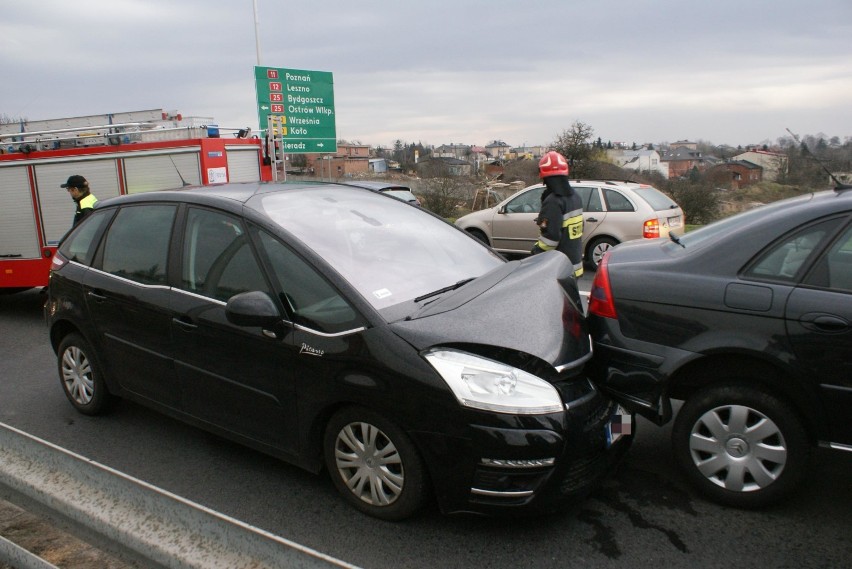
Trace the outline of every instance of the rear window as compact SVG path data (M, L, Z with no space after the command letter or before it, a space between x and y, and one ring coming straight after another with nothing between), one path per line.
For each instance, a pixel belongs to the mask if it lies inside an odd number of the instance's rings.
M405 201L413 201L415 198L411 191L406 189L404 190L390 189L392 190L382 190L381 193L389 195Z
M633 187L634 192L646 201L655 211L659 211L671 209L679 207L678 204L665 194L653 187L649 186Z

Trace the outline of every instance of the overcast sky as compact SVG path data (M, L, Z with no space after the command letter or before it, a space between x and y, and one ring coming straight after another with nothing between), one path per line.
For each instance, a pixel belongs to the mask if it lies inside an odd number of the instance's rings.
M478 144L500 139L513 146L548 144L578 120L590 126L603 141L664 143L687 139L734 145L773 142L786 135L785 126L798 134L852 137L852 0L718 0L710 3L687 0L423 0L323 0L317 1L257 0L261 66L333 72L337 138L388 148L397 138L405 142ZM34 120L150 109L176 110L186 116L212 117L225 128L258 127L254 74L257 56L253 0L0 0L0 114Z

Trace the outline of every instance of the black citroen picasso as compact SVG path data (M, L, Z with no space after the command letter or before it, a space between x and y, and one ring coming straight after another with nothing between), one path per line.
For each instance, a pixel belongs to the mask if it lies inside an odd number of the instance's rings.
M62 387L71 403L83 414L101 414L120 398L131 400L317 473L325 467L344 498L362 512L391 521L411 516L433 494L443 512L550 511L584 496L616 465L631 441L632 417L598 391L583 372L591 353L590 340L567 258L554 252L511 263L429 211L365 189L340 185L246 183L132 195L106 200L65 238L53 260L46 314Z

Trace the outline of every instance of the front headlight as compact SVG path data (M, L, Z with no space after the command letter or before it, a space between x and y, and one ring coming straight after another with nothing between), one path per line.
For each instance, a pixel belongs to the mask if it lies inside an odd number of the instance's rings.
M445 381L463 406L501 413L533 415L559 412L563 410L561 398L553 385L533 375L519 369L469 353L450 349L434 349L424 354L425 359L432 365Z

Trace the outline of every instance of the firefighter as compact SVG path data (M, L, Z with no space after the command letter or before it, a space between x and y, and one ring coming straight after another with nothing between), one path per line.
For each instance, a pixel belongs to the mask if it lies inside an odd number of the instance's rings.
M73 175L68 178L66 183L60 186L66 189L69 193L72 199L76 204L76 209L73 221L72 227L76 226L81 221L92 212L94 207L97 202L97 198L90 192L88 181L82 175Z
M581 198L570 185L568 176L569 168L567 161L562 155L554 151L550 151L541 158L539 165L540 175L546 187L542 195L541 209L536 221L540 229L540 238L531 250L531 255L554 249L566 255L572 261L574 278L579 278L583 273L582 234L583 236L583 215Z

